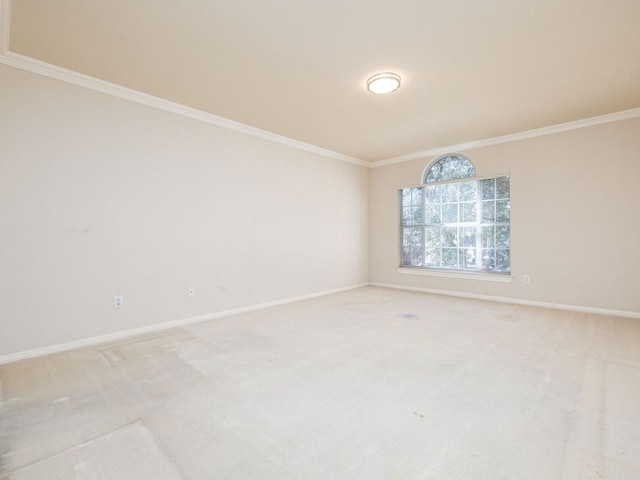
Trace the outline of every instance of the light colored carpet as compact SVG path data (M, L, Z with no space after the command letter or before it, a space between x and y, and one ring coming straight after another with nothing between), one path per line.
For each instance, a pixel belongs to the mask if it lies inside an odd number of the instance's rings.
M0 433L0 480L210 480L214 479L307 480L507 480L638 480L640 476L640 321L636 320L502 304L370 287L103 345L0 366L2 394Z

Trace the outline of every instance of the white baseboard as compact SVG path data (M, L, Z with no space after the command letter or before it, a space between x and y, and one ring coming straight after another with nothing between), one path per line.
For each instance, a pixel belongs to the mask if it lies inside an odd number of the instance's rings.
M635 312L579 306L512 298L477 294L472 293L407 286L375 282L371 282L370 285L384 288L388 288L434 294L499 302L538 307L572 311L595 314L640 319L640 312Z
M156 332L210 320L244 313L314 298L347 291L367 286L371 286L426 293L515 304L538 307L631 318L640 319L640 312L634 312L588 307L553 303L470 293L399 285L374 282L370 282L284 299L196 316L103 335L78 340L4 355L0 355L0 366L18 361L62 352L82 347L93 346L123 339L143 334Z
M156 332L188 325L205 321L254 311L267 308L333 294L368 286L368 282L355 285L289 298L222 311L160 323L138 328L82 339L4 355L0 355L0 365L11 363L18 361L62 352L78 348L97 345L119 340L143 334Z

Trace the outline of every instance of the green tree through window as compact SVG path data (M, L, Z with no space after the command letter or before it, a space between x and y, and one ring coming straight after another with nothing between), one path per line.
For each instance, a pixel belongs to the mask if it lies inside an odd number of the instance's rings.
M429 269L469 271L510 274L510 177L506 175L484 178L476 178L474 165L465 157L457 154L448 154L436 159L426 171L423 186L400 189L401 213L401 267L420 267Z
M434 161L425 174L424 183L437 182L458 179L472 177L476 176L475 169L470 161L464 156L456 154L449 154L438 158Z

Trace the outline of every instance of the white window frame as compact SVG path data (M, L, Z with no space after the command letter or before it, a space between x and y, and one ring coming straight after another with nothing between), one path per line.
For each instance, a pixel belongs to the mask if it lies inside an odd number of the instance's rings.
M507 283L512 281L512 268L507 272L497 272L478 270L450 269L438 267L430 267L425 265L425 252L426 246L425 231L427 227L425 215L426 209L425 187L475 181L480 188L482 184L482 180L508 177L510 182L510 174L506 173L496 175L465 177L442 181L425 183L424 180L432 166L442 158L452 156L460 156L471 163L468 158L458 154L447 154L439 157L434 160L423 170L421 179L424 183L401 187L398 191L399 219L398 226L399 250L399 266L396 271L403 274L422 275L466 279L481 280ZM403 204L402 191L409 188L423 188L422 205L422 224L415 227L422 227L421 240L423 260L421 266L415 266L403 265L403 230L407 227L403 222ZM483 197L479 191L476 198L478 217L481 217ZM477 251L476 259L482 260L482 241L477 239L475 243ZM481 224L477 221L467 224L456 223L451 225L456 227L473 226L480 230ZM494 226L504 225L504 222L495 222ZM511 218L507 224L511 227Z

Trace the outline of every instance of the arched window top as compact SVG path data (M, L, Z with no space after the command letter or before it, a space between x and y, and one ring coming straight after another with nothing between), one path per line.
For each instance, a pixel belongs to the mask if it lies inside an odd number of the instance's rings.
M459 154L446 154L433 161L426 171L423 179L423 183L428 183L452 180L471 177L475 177L476 173L473 165L468 158Z

